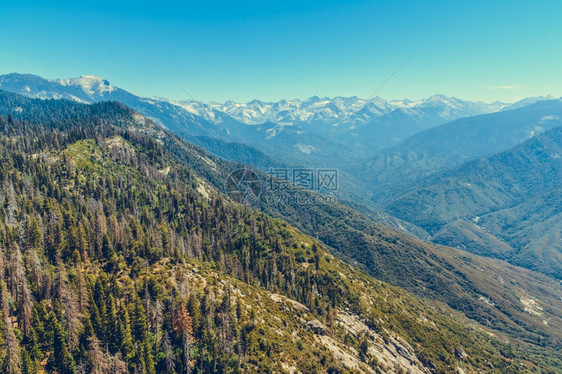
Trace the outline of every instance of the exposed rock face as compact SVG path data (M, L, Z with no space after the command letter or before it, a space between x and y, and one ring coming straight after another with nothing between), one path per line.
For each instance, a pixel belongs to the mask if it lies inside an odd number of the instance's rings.
M455 347L455 355L459 360L463 360L464 361L468 356L468 355L464 350L462 347Z
M414 373L430 373L431 369L424 366L416 356L413 347L400 337L391 335L385 339L378 333L370 328L355 315L341 311L336 315L336 323L353 335L358 337L361 336L365 337L368 343L368 354L376 359L378 367L385 373L405 372ZM362 363L358 352L351 347L347 347L347 355L341 355L341 347L336 350L332 350L336 357L341 356L344 358L354 357L353 361L349 362L342 360L345 365L353 369L358 363ZM321 341L326 344L327 340L326 337L322 337Z
M315 334L320 335L325 335L327 331L327 327L319 321L318 320L308 321L308 326Z

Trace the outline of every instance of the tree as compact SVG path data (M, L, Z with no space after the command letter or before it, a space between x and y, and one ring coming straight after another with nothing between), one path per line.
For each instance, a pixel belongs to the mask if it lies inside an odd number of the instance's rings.
M90 364L91 372L93 374L104 374L109 372L110 364L107 356L104 352L101 347L101 342L95 336L91 336L89 340L88 353L88 360Z
M190 372L190 363L193 340L193 320L188 309L187 304L190 304L193 309L197 308L195 299L190 297L191 302L178 301L175 306L174 321L173 319L174 328L179 334L181 339L186 370L186 374Z
M57 292L58 300L64 311L64 323L68 333L67 338L67 342L69 349L74 349L78 341L79 334L83 327L81 319L82 315L80 305L77 297L69 282L66 269L62 260L59 257L57 265Z
M51 357L50 364L49 366L60 374L74 374L76 371L76 366L73 358L69 351L66 338L63 331L62 327L54 316L54 325L53 353Z
M102 245L102 253L105 259L111 259L115 253L113 246L109 237L107 234L103 234Z
M29 220L28 229L28 249L38 249L42 247L43 241L43 234L37 218L33 217Z
M22 374L36 374L37 372L37 365L32 359L29 353L25 350L23 350L22 353L22 368L21 370Z
M127 362L131 361L135 354L132 334L131 333L130 323L130 319L128 311L122 304L119 310L122 310L122 317L120 321L119 325L121 340L121 352L123 357Z
M171 373L175 372L175 359L172 347L169 336L167 332L164 332L161 343L162 350L163 350L166 368L166 373Z
M6 360L4 364L4 369L7 374L21 374L21 349L13 328L10 316L10 310L9 306L10 300L10 296L4 280L0 280L0 293L1 291L0 300L1 303L0 308L3 319L4 336L6 351Z

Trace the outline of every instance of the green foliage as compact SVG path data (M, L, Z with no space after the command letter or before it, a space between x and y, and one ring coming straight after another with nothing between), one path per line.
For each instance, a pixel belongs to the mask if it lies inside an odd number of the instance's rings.
M483 334L468 329L444 313L430 307L405 292L378 281L333 257L320 243L284 223L265 214L229 201L213 189L158 141L136 129L130 111L117 104L105 103L88 106L53 101L20 103L8 95L5 105L25 105L21 118L7 120L0 116L0 197L0 264L2 287L0 330L0 363L4 372L32 372L46 363L42 369L59 374L81 372L153 373L208 372L281 372L292 366L303 372L347 372L349 367L340 363L328 341L358 356L357 366L363 371L388 369L389 363L379 365L371 350L398 343L412 347L415 365L435 368L436 372L452 372L456 364L473 370L486 370L490 362L498 373L510 367L512 360L522 361L522 350L511 350L497 340L486 341ZM528 357L532 369L542 369L560 364L556 355L544 360L533 354ZM341 320L353 317L366 330L359 335ZM462 346L471 361L456 359L454 348Z

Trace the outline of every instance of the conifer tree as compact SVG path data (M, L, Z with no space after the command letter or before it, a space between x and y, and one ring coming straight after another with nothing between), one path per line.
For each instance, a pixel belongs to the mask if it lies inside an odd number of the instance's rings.
M54 328L53 351L49 365L52 369L57 371L60 374L74 374L76 371L76 366L73 358L69 351L66 338L63 331L62 327L55 317L54 324Z

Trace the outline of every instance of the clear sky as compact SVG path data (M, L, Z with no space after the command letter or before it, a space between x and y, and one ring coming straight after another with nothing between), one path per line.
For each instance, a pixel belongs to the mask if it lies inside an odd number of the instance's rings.
M149 56L155 57L197 100L208 101L306 98L310 96L353 96L368 97L408 56L413 57L377 95L388 99L401 98L417 99L439 93L472 100L495 101L511 101L528 96L547 95L562 96L562 1L333 1L184 1L180 2L156 1L12 1L0 0L0 73L32 73L48 78L66 78L89 74L106 78L113 84L140 95L184 99L186 95Z

